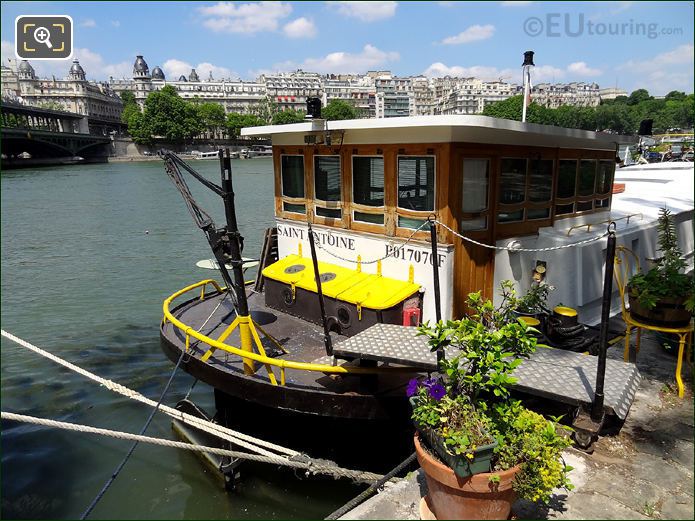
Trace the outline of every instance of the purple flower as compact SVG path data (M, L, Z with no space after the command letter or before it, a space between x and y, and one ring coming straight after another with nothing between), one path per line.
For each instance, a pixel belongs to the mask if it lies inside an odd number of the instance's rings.
M436 383L428 388L429 395L434 399L438 401L442 399L445 394L445 390L444 386L440 383Z
M417 392L419 384L418 380L415 377L408 382L406 393L408 397L410 397L414 396Z
M428 390L435 385L438 384L438 379L433 377L426 379L423 383L424 387L428 389Z

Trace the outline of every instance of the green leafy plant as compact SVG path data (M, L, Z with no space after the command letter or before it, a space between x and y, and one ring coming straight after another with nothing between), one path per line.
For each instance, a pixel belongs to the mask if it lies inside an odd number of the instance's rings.
M547 301L549 293L554 288L551 286L542 282L532 282L530 287L526 294L517 299L517 305L516 310L523 313L529 313L533 314L548 311L547 306Z
M695 280L691 274L687 275L683 273L686 267L686 263L682 257L682 252L678 246L675 224L672 213L666 208L661 208L657 224L658 244L662 256L656 261L655 266L645 273L635 274L628 283L628 291L641 305L648 309L654 309L661 299L672 297L685 299L685 308L692 313L695 311Z
M517 400L511 398L510 387L515 381L512 372L537 346L534 330L514 318L513 312L517 305L512 283L506 280L501 286L502 303L497 307L477 293L470 294L467 302L470 313L462 319L421 326L419 333L427 336L431 350L447 347L447 357L440 362L441 378L430 378L424 381L412 380L407 388L409 396L414 397L413 418L416 424L434 429L451 452L472 457L474 449L492 437L497 443L491 463L491 483L500 478L494 473L521 466L513 485L519 496L529 500L547 502L556 487L572 488L567 475L571 468L563 463L561 453L571 442L565 431L572 430L559 424L558 418L547 419L527 409Z

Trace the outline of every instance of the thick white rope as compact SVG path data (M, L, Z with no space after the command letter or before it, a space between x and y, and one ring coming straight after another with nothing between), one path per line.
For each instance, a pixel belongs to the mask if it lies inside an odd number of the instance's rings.
M383 477L382 475L318 463L314 461L294 460L283 456L261 455L192 444L164 439L78 424L47 419L7 412L2 411L0 415L2 419L85 433L97 434L118 439L138 441L162 446L187 450L197 452L203 452L256 462L272 464L306 470L308 474L315 474L330 475L336 477L343 477L362 482L372 482L377 481Z
M161 404L159 409L171 417L204 431L252 451L256 453L271 457L276 455L265 448L291 457L300 455L301 453L233 430ZM0 334L19 345L79 374L99 383L110 390L155 408L157 403L141 394L122 385L101 377L62 359L4 330L0 330Z

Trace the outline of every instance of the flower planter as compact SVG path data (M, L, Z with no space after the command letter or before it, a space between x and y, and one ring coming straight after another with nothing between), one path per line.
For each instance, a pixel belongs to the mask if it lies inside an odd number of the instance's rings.
M494 450L497 446L496 440L489 444L480 446L473 453L475 458L469 459L465 455L453 454L449 451L440 436L432 429L414 422L414 424L419 434L427 441L429 445L445 463L450 466L458 477L467 477L476 474L490 472L490 463L494 454ZM411 397L409 400L412 408L416 407L415 399Z
M666 327L681 327L687 325L692 318L692 314L684 307L686 297L672 297L660 299L652 310L641 305L636 298L628 291L628 299L631 315L637 319L649 324Z
M470 459L463 455L453 454L448 451L440 436L437 435L432 429L415 424L419 434L427 441L429 445L446 464L453 469L456 475L463 478L480 473L485 473L490 471L490 464L497 442L482 446L473 451L474 455L474 459Z
M414 440L417 458L425 474L429 494L420 502L421 519L507 519L511 511L511 507L517 495L512 487L513 480L522 467L517 466L507 471L477 474L464 478L457 476L452 469L438 461L424 450L416 433Z

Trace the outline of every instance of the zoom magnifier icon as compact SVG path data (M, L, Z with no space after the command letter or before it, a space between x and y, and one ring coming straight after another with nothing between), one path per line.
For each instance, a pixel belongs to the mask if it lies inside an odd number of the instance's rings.
M50 41L50 31L44 27L40 26L34 30L34 37L37 42L46 45L50 49L54 48L53 47Z

